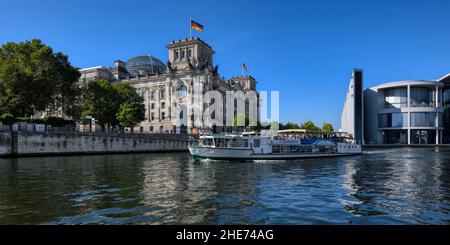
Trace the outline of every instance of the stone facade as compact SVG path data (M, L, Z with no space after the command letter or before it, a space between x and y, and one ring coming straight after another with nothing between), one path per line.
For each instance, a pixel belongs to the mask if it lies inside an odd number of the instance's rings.
M133 130L135 131L157 133L196 133L200 131L206 131L212 129L195 127L193 115L194 101L194 88L202 88L203 93L213 90L220 92L224 97L223 105L226 106L225 95L227 91L240 91L244 93L251 91L256 93L256 80L250 76L239 76L226 80L218 74L218 66L214 66L213 60L214 50L200 38L195 38L173 41L168 45L168 61L165 65L157 59L151 56L144 56L136 57L127 62L117 60L114 67L108 68L100 67L83 69L82 71L90 71L91 76L82 76L80 83L85 84L91 80L100 78L115 82L125 82L133 86L144 99L146 110L145 121ZM214 127L215 131L231 131L231 126ZM257 112L259 108L248 108L249 104L246 102L245 114L248 115L249 111L255 110ZM181 126L176 127L175 120L181 120ZM206 105L202 103L200 110L204 110ZM109 71L111 75L105 75L103 71ZM223 118L226 123L225 108ZM175 113L174 107L178 108Z

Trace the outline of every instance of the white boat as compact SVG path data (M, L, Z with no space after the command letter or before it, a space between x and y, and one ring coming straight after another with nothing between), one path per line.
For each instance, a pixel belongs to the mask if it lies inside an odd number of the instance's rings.
M205 135L199 137L199 140L194 142L188 147L190 152L194 159L234 160L280 160L308 158L347 156L362 154L361 145L342 141L339 139L315 138L291 138L273 137L257 135Z

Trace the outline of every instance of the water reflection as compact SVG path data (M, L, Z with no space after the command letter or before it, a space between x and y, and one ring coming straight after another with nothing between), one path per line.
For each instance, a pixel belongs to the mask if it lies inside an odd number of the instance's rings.
M450 150L440 149L389 149L385 150L371 150L362 156L355 157L271 162L210 162L194 163L188 153L84 156L44 158L0 159L0 224L199 224L403 224L444 224L450 221L449 178Z

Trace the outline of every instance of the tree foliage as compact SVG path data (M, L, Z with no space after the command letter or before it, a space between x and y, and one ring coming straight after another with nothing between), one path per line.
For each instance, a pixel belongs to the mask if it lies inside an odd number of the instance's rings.
M324 123L322 127L322 130L326 132L333 132L334 130L333 126L331 125L333 124L328 123Z
M121 104L119 110L116 115L119 122L119 125L123 127L133 127L137 125L140 122L144 120L144 114L140 112L142 111L138 109L137 109L132 105L128 103L123 103L125 104Z
M1 122L6 125L11 125L15 123L16 122L16 118L11 114L10 113L6 113L0 116L0 122Z
M298 124L291 122L289 122L285 124L282 129L299 129L299 128Z
M107 80L94 80L89 83L87 88L83 92L82 106L83 110L82 115L84 117L89 115L95 118L102 128L106 126L113 126L131 127L136 125L145 119L145 108L142 97L138 95L134 88L127 84L123 83L116 83L112 85Z
M59 52L55 54L52 49L37 39L32 40L19 43L9 42L0 48L0 114L9 113L15 116L31 116L37 112L44 111L53 107L63 107L75 104L79 91L76 83L81 74L70 63L67 56Z
M94 117L97 121L99 125L103 128L107 125L114 126L118 124L115 115L118 110L118 106L116 104L118 100L111 85L108 81L104 80L95 80L90 82L83 92L82 101L82 109L83 107L82 117L90 116Z
M307 121L303 123L298 127L301 129L309 130L314 131L318 131L321 129L315 125L312 121Z
M116 83L111 86L117 95L118 102L116 102L119 106L118 110L116 114L116 118L120 126L125 127L134 127L145 119L145 107L143 103L144 99L129 85L124 83Z
M249 121L250 121L249 117L243 114L238 114L234 117L233 122L233 128L245 127L249 126ZM245 125L242 125L243 124Z

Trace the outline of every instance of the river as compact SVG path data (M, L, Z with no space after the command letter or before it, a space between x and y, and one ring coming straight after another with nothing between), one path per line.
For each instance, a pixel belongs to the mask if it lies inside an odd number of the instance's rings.
M450 149L426 148L368 149L362 156L266 162L194 162L188 153L134 154L20 158L14 159L0 159L0 224L450 224Z

